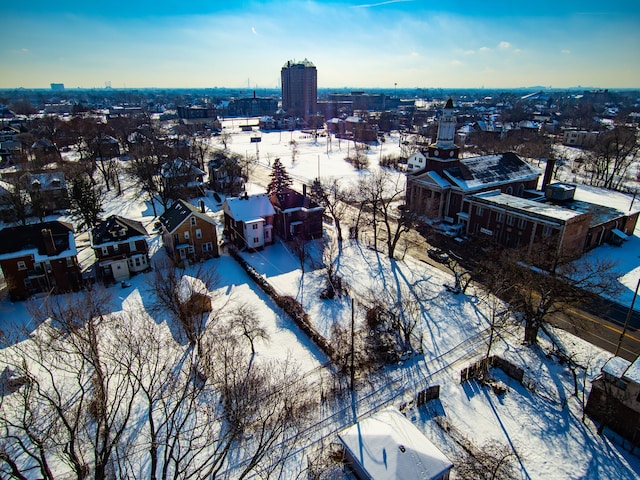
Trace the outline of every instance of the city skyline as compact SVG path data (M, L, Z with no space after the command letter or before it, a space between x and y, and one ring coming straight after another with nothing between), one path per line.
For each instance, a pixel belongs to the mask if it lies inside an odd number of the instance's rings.
M0 53L0 88L47 88L50 83L63 83L68 88L98 88L109 85L115 88L201 88L218 87L279 88L281 66L289 60L310 60L318 69L318 88L515 88L533 86L564 88L580 86L602 88L640 88L640 5L632 1L596 2L592 0L559 2L544 0L531 4L499 0L482 3L464 0L439 4L416 0L303 2L299 1L254 1L214 2L199 0L177 4L161 2L127 2L116 0L106 4L62 0L55 3L37 0L0 5L3 22Z

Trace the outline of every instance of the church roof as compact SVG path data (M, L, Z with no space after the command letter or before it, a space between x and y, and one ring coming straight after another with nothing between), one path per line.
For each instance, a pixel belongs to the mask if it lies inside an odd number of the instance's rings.
M535 180L540 176L540 172L528 164L515 154L511 152L499 154L482 156L460 159L459 166L448 168L443 172L447 179L460 188L466 191L471 191L513 182Z
M445 107L443 108L448 109L454 109L454 107L453 102L451 98L449 98L446 103Z

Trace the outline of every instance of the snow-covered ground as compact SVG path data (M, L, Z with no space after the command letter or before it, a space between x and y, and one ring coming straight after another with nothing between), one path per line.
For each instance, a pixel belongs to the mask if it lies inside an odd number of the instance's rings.
M496 371L497 377L508 385L508 392L501 397L473 382L460 383L460 371L486 352L486 332L490 310L479 291L454 296L443 285L454 280L441 271L410 258L395 262L361 244L346 241L337 263L339 273L348 284L349 296L330 301L318 298L324 283L324 271L320 262L319 241L309 245L310 258L303 274L297 256L281 242L256 253L242 254L280 293L296 297L304 305L319 333L327 336L333 322L349 322L351 298L362 305L370 295L393 291L414 299L422 311L419 327L423 335L423 355L371 375L355 392L355 411L350 401L324 404L308 444L301 445L287 470L293 478L305 461L304 457L323 442L337 441L336 432L361 417L387 405L403 406L408 418L453 460L462 452L454 439L463 437L479 447L491 438L511 447L517 456L518 478L539 479L640 479L640 460L608 437L598 436L591 420L582 421L582 398L573 396L573 379L569 370L550 355L551 343L543 336L539 348L530 349L521 345L522 332L516 326L504 331L491 351L526 370L528 389ZM270 340L256 340L257 358L295 360L299 371L313 381L330 374L325 366L328 359L284 313L255 285L233 259L226 254L206 262L205 267L215 269L220 278L217 292L254 306ZM263 133L259 146L260 162L267 164L278 156L295 177L310 180L318 176L335 177L354 182L367 172L357 172L345 160L348 142L333 140L328 152L326 137L315 142L300 132ZM556 337L586 370L582 373L587 389L610 354L559 330ZM14 341L23 340L18 328L36 329L24 303L11 303L3 297L0 309L2 335ZM129 187L120 198L110 198L105 215L115 213L142 221L152 232L152 209ZM128 287L112 286L114 312L147 304L146 273L132 277ZM604 255L624 253L630 266L638 259L640 240L637 235L621 247L601 247ZM440 398L421 408L412 407L412 401L421 388L440 384ZM255 153L256 144L250 142L250 134L236 133L229 148L240 153ZM204 198L208 214L220 219L220 205L211 197ZM151 238L153 262L165 256L157 236ZM382 154L398 152L398 138L391 137L382 146ZM640 276L637 265L623 276L625 285ZM381 147L374 147L370 153L370 168L376 168ZM290 136L297 140L299 151L295 162L291 162ZM448 434L433 420L437 414L450 429ZM81 251L84 262L91 262L90 248ZM326 226L326 236L331 235L331 228Z

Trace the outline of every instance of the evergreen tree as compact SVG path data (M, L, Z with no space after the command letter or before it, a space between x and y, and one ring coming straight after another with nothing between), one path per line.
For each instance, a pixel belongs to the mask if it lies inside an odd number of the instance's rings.
M100 221L100 216L103 211L102 205L104 197L103 190L88 177L81 175L72 180L70 195L70 204L69 211L70 215L78 224L78 229L88 229L97 225Z
M282 164L279 158L276 158L273 164L271 177L271 181L267 187L267 194L270 196L274 194L279 194L292 185L292 180L285 168Z
M310 190L309 198L316 203L320 205L325 205L325 196L326 196L323 185L317 177L312 183Z

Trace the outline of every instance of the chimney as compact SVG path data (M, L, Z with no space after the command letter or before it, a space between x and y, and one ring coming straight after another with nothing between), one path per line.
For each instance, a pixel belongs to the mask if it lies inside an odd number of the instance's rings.
M540 190L545 191L547 184L548 186L551 182L555 165L555 159L552 158L548 158L543 178L542 189Z
M43 228L41 232L47 256L54 256L56 253L56 249L51 230L47 228Z
M205 212L205 204L203 200L202 199L199 201L200 211L200 212L204 214Z

